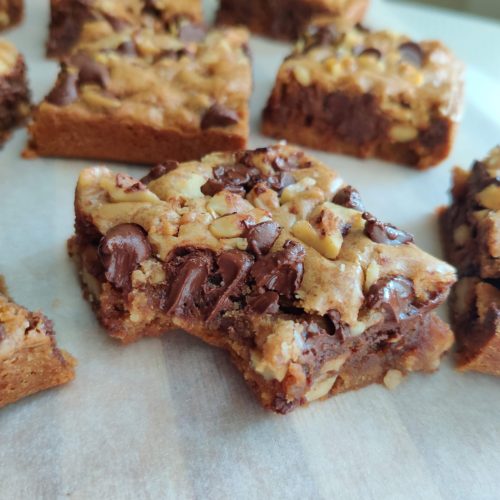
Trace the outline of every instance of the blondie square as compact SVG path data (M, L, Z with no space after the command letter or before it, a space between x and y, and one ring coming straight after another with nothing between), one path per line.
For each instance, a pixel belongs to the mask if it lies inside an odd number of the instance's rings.
M465 171L459 168L455 168L452 192L452 204L441 211L440 216L443 242L447 259L458 268L461 278L452 295L451 306L452 321L457 337L459 367L463 370L471 370L500 375L500 147L493 149L486 159L474 162L471 171Z
M56 344L52 322L39 312L31 312L13 302L4 294L0 282L0 408L32 394L69 382L74 378L74 367L76 363L73 357L64 351L59 350Z
M118 32L122 32L128 28L144 25L163 30L170 22L182 19L188 19L197 23L202 22L201 0L54 0L50 0L50 15L49 38L47 44L47 54L51 57L59 57L69 54L75 45L81 40L97 39Z
M392 388L410 371L433 372L454 340L450 329L432 311L445 300L456 276L453 268L416 248L410 234L376 218L365 209L358 191L347 185L332 170L297 149L282 145L251 151L211 154L201 161L181 164L170 162L155 167L141 180L101 167L84 169L77 184L75 234L68 247L78 266L85 294L109 335L126 343L180 328L228 351L234 362L265 407L281 413L334 394L381 382Z
M414 42L406 36L386 31L372 32L361 26L346 30L329 19L320 19L310 27L280 68L274 88L264 111L262 130L267 135L319 149L362 157L376 157L424 169L437 164L449 155L462 106L463 66L444 45L437 41Z
M181 21L170 26L168 31L161 33L151 28L127 29L120 33L90 41L80 42L73 54L62 63L61 70L54 88L36 110L30 129L32 138L28 154L110 160L148 164L160 163L167 159L186 161L196 159L216 150L233 150L245 147L248 135L249 100L252 88L251 64L248 52L248 32L242 28L226 28L208 31L199 25Z
M231 25L237 24L245 25L253 32L279 39L295 41L302 33L310 21L316 16L325 15L341 17L345 22L354 25L362 20L369 4L369 0L251 0L221 0L217 16L217 23Z

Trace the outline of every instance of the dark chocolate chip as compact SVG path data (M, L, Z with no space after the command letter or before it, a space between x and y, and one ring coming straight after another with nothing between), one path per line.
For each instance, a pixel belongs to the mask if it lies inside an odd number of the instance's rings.
M138 54L136 45L135 44L133 40L127 40L118 45L117 50L117 52L123 55L131 56L135 56Z
M203 41L207 34L207 29L205 26L198 24L186 23L181 26L179 30L179 38L182 42L186 43L190 43L192 42L197 43Z
M317 47L336 44L341 41L343 36L334 25L316 26L312 25L307 29L305 37L305 44L304 51L308 51Z
M403 59L417 67L423 66L424 54L420 45L414 42L405 42L399 46L399 51Z
M0 324L0 342L4 339L6 338L6 332L5 328L3 324Z
M270 188L280 193L283 189L292 184L295 184L295 179L291 173L287 172L279 172L278 174L268 177L266 181Z
M340 205L344 207L356 210L362 212L365 210L360 194L356 189L351 186L345 186L336 193L333 199L333 203Z
M384 277L371 286L366 297L366 306L370 309L382 309L385 313L388 320L395 321L399 321L406 318L412 311L412 303L415 298L413 282L404 276Z
M253 264L254 260L248 253L238 250L230 250L222 253L218 258L217 263L219 268L219 272L222 278L221 286L223 291L215 306L208 317L207 321L212 321L221 311L225 309L230 301L230 298L241 294L241 287L245 284L248 273Z
M141 181L143 184L147 184L161 177L171 171L176 169L179 165L178 161L172 160L168 160L163 163L155 166L154 166L147 175L142 178Z
M341 315L339 311L335 309L330 309L332 310L327 311L326 317L329 321L333 328L333 335L336 335L340 341L344 341L347 336L349 335L350 331L350 327L346 323L341 320Z
M450 121L442 118L434 118L426 129L421 130L419 136L419 140L422 145L430 149L435 148L447 143L450 133Z
M197 303L206 284L213 266L213 255L208 251L196 251L186 255L174 258L172 262L167 263L167 273L170 278L169 280L172 284L163 307L166 313L182 315L199 315L200 312Z
M273 291L269 291L262 294L254 295L247 297L247 305L249 310L254 313L259 314L275 314L279 312L279 294Z
M252 60L252 54L251 49L248 43L246 41L241 47L242 51L248 59Z
M239 122L239 116L235 111L228 108L218 103L215 103L206 111L202 118L201 123L201 129L203 130L214 127L226 127L235 124Z
M78 85L91 84L96 84L106 89L109 84L110 78L108 70L105 66L95 60L87 54L82 52L79 52L72 57L70 62L79 69L78 78Z
M282 171L288 171L295 170L301 167L302 161L304 156L303 152L297 152L291 154L287 156L277 156L273 159L271 163L274 169Z
M364 212L363 217L366 221L364 232L364 234L376 243L385 244L395 246L410 243L414 241L414 239L412 235L390 224L384 223L375 218L375 217L367 212Z
M100 242L98 250L100 259L105 271L106 279L117 288L129 291L131 284L131 274L138 266L142 262L150 257L152 253L151 247L147 239L146 233L141 226L134 224L129 224L125 223L116 226L109 230Z
M373 47L370 47L366 48L358 49L359 51L360 52L356 51L356 55L359 57L364 56L369 56L377 58L375 59L379 59L383 56L382 55L381 51Z
M213 196L224 189L237 194L244 195L247 190L249 191L257 181L260 173L256 168L249 168L240 164L234 165L221 165L214 167L213 172L214 178L207 181L201 188L202 193L208 196Z
M247 231L248 250L258 257L268 254L279 235L281 231L280 226L275 222L269 221L267 222L263 222L252 227Z
M115 179L115 183L116 187L122 189L127 193L131 193L138 192L146 190L146 186L140 181L126 174L118 173Z
M305 249L300 243L287 239L282 250L272 253L260 258L254 265L250 273L255 282L256 288L258 293L263 293L266 291L275 291L286 298L293 299L295 293L301 285L304 271L303 266L305 255Z
M70 73L65 70L63 70L59 76L55 86L48 95L46 99L49 103L59 106L66 106L78 99L77 82L77 75Z

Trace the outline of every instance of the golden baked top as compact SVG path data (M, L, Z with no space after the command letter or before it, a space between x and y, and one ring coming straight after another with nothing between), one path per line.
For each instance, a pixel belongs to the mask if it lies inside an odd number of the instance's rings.
M167 262L182 248L211 250L218 255L227 250L236 250L249 255L259 255L262 246L267 256L256 263L267 287L288 296L293 306L313 315L335 314L342 323L348 326L351 335L357 335L390 317L396 320L433 309L446 298L449 288L455 282L455 272L451 266L425 253L412 243L413 237L402 230L381 221L365 210L358 192L343 182L334 171L297 149L283 144L254 151L210 154L201 161L181 164L173 162L157 167L142 182L125 174L116 174L104 167L88 168L81 173L76 192L76 218L96 228L101 235L113 234L122 225L139 225L143 230L153 254L132 275L132 283L160 282L164 275L161 262ZM280 265L289 270L274 277Z
M116 119L138 123L160 129L173 128L190 133L200 128L221 127L237 132L247 126L248 102L251 92L251 66L247 51L248 35L246 29L228 28L206 31L203 27L185 22L170 26L169 30L161 33L150 28L128 29L102 37L89 37L82 39L63 66L55 87L40 108L51 107L53 113L70 113L83 119L90 115L112 115Z

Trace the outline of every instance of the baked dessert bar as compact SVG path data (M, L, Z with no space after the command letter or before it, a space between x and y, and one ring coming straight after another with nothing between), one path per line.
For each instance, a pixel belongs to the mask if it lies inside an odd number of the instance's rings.
M24 0L0 0L0 30L10 28L20 23L23 17L24 11Z
M0 408L27 396L71 381L74 377L74 367L76 363L73 357L64 351L59 350L56 344L52 322L39 312L31 312L11 301L0 288Z
M172 328L182 328L211 344L226 349L264 406L283 414L302 404L380 381L393 388L409 371L435 371L444 352L449 349L454 338L449 328L432 312L445 298L456 277L453 268L416 248L409 233L381 221L365 210L358 191L344 183L332 170L295 148L279 145L254 151L212 154L200 161L181 164L170 162L154 167L142 181L98 166L81 172L76 191L76 233L68 247L79 268L84 289L98 317L111 336L128 343L145 336L157 336Z
M161 34L149 27L80 43L71 57L63 63L55 86L36 111L30 128L32 139L28 155L92 158L151 164L173 159L182 161L196 159L216 150L233 150L245 147L248 134L248 104L252 87L251 64L248 52L248 32L241 27L206 31L199 25L181 22L170 26L169 31Z
M484 161L475 161L470 172L458 168L454 169L454 178L452 192L452 205L440 211L442 238L447 259L458 268L461 278L452 295L451 311L454 330L457 336L459 368L463 370L471 370L500 375L500 147L496 147Z
M276 0L272 1L266 0L221 0L216 20L220 24L237 24L246 25L253 32L284 40L297 40L311 20L316 16L327 15L340 17L347 23L354 25L362 20L369 4L369 0Z
M59 57L69 54L76 44L82 39L91 39L96 40L101 37L125 31L129 28L144 25L161 30L171 22L181 19L188 19L197 23L202 22L201 0L56 0L51 0L50 4L51 14L47 52L49 57Z
M0 146L8 137L12 129L23 122L30 112L30 92L28 87L25 62L22 56L10 42L0 39Z
M371 32L360 26L347 30L328 19L321 19L310 27L280 68L275 85L263 114L263 132L267 135L319 149L362 157L376 157L424 169L437 164L449 154L462 105L463 66L439 41L425 41L417 43L405 36L386 31Z

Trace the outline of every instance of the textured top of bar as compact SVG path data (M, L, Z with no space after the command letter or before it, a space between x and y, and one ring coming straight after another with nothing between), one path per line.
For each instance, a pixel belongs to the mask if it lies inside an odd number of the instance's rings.
M418 126L428 126L431 111L454 120L458 120L461 110L463 79L463 65L441 42L428 40L416 43L407 36L388 31L371 31L359 26L347 30L337 21L327 18L318 18L308 29L302 38L298 41L294 50L281 67L279 80L294 78L303 86L318 85L329 91L343 91L349 93L368 93L380 98L381 108L398 120Z
M63 64L57 84L39 108L51 107L53 113L70 113L83 119L92 116L112 116L120 120L143 124L157 129L174 128L186 133L193 133L201 128L224 127L227 132L242 133L247 126L248 102L251 91L251 66L247 51L248 33L245 29L231 28L207 31L201 26L182 22L171 26L169 30L161 33L149 28L134 29L128 28L108 36L84 39L75 49L72 56Z
M0 360L8 357L21 347L35 347L41 343L47 342L52 334L52 323L45 318L41 313L33 313L11 301L9 298L0 291Z
M358 191L344 184L335 172L297 149L283 145L252 151L209 155L200 162L180 164L173 162L155 168L142 182L123 174L116 174L104 167L88 168L81 173L76 192L77 231L81 237L95 238L95 233L105 236L106 245L124 245L133 249L133 263L140 263L140 269L132 273L132 281L161 279L164 274L158 260L169 263L189 251L199 250L197 259L207 250L245 268L257 293L275 301L272 308L264 307L263 311L276 310L284 303L312 315L328 316L346 327L351 335L358 335L371 327L387 320L397 321L434 308L444 300L455 279L454 268L427 254L414 245L411 235L389 224L383 223L365 210Z

